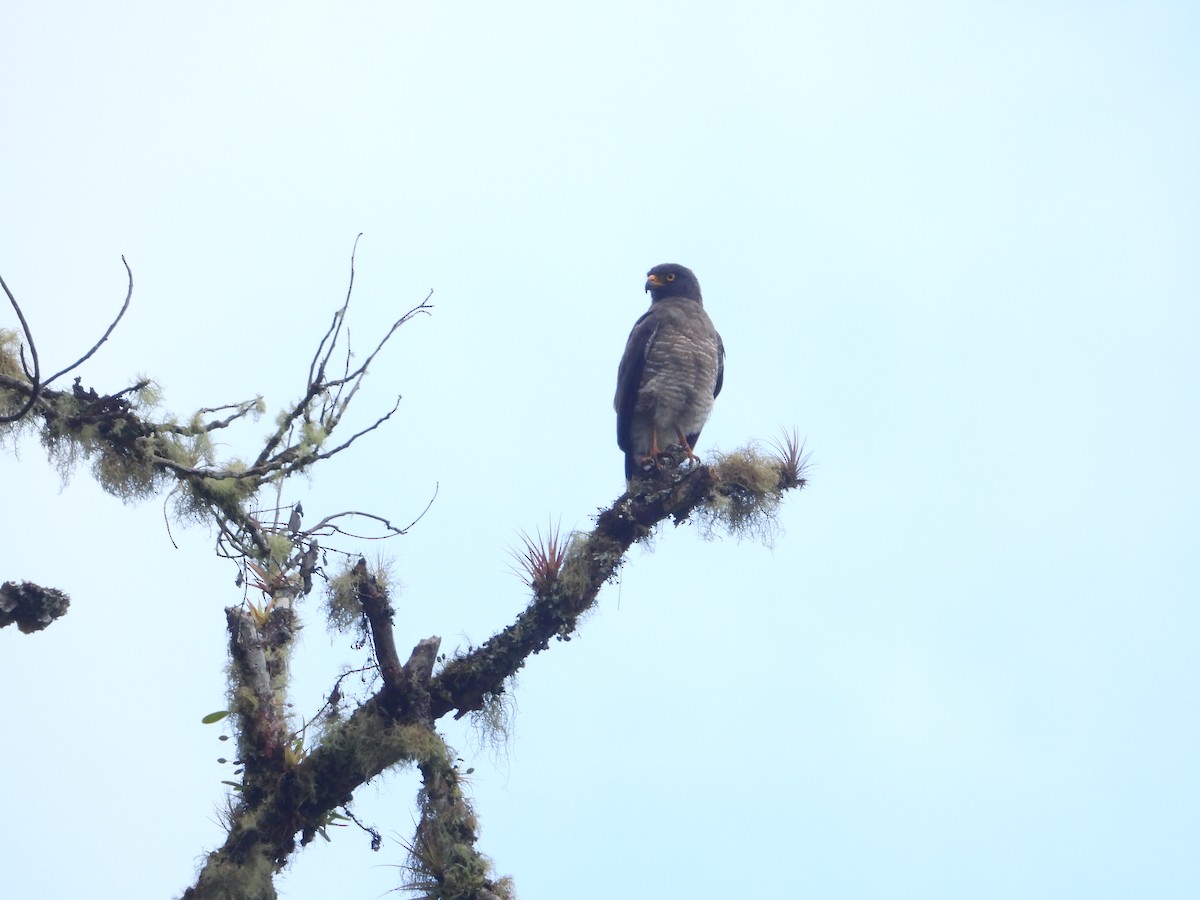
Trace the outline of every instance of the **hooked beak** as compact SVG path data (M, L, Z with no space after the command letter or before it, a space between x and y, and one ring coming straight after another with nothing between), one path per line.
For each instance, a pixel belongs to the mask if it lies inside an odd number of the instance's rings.
M645 292L649 292L651 288L661 286L663 282L659 278L656 274L650 274L647 279L645 288Z

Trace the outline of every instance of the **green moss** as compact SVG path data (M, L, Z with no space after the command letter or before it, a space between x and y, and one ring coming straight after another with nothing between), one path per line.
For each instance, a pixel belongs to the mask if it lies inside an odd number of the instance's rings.
M265 538L271 554L270 567L271 572L277 572L295 551L295 544L289 535L278 533L268 533Z
M273 882L276 866L263 854L259 853L235 862L219 854L212 854L204 867L196 886L196 896L211 900L275 900L277 896Z
M239 503L248 497L246 482L242 479L232 477L220 478L213 478L207 477L201 480L204 490L215 502Z
M319 747L320 773L309 772L315 779L322 773L361 773L368 780L386 769L401 763L423 759L436 751L441 739L429 729L419 725L395 725L382 715L357 715L329 727L322 736Z
M192 443L189 439L176 435L171 435L163 437L162 448L165 458L186 467L195 467L199 461L199 456L195 451Z
M481 742L490 747L493 752L499 754L507 749L514 719L512 693L516 685L516 675L505 680L503 691L487 693L483 696L480 708L469 713L471 724L476 728Z
M475 848L478 826L476 815L462 788L462 775L452 761L452 752L439 740L439 746L419 761L424 783L418 798L421 814L413 841L409 846L410 856L408 868L411 876L404 889L440 900L472 900L490 891L500 897L511 897L512 884L509 879L492 880L492 862Z
M606 542L594 536L575 532L570 535L565 557L559 577L559 583L564 594L571 596L579 596L588 592L592 585L597 572L610 572L622 555L614 549L607 546Z
M11 378L28 381L20 364L20 350L21 342L17 333L9 329L0 329L0 374Z
M121 453L106 447L99 454L93 466L93 475L105 490L127 502L131 502L148 498L156 493L164 480L164 474L152 464L153 456L146 452Z
M340 572L328 579L325 596L325 608L328 621L333 628L344 633L355 626L362 627L363 611L357 588L358 582L353 573L353 564L347 560Z
M259 700L255 692L248 686L243 684L236 687L232 693L231 701L231 709L238 715L246 715L254 713L258 709Z
M747 447L725 454L715 455L710 463L717 476L716 493L694 515L703 537L710 539L723 531L740 539L749 537L771 546L778 531L777 513L783 496L780 459L760 453L755 447Z
M66 482L81 460L91 459L93 474L103 489L127 502L144 499L156 493L164 479L164 475L154 464L156 447L165 447L165 443L155 436L140 436L124 420L95 422L85 421L73 426L71 417L77 415L77 405L69 398L60 395L53 404L67 414L62 417L56 417L42 429L41 440L49 459Z
M203 465L211 466L215 465L215 449L209 433L202 431L186 438L177 438L176 442L181 452L182 458L176 459L182 464L193 468Z
M136 380L138 387L134 394L134 406L142 411L148 411L155 408L161 403L163 395L160 384L140 373Z
M328 435L325 429L315 423L307 421L303 423L303 430L300 445L301 451L311 450L322 446Z
M341 569L331 577L327 577L324 606L328 622L332 628L343 633L355 627L365 629L362 606L358 593L358 581L353 572L358 560L348 558ZM381 555L374 562L369 571L382 589L390 594L392 590L391 560Z

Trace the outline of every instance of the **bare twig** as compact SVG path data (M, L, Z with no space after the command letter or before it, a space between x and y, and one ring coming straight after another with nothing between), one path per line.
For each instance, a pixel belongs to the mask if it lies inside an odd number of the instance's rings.
M349 305L353 289L355 273L355 260L357 245L362 233L356 236L352 250L349 282L345 301L342 307L335 311L330 327L319 343L310 367L308 382L310 392L314 385L324 382L324 369L333 351ZM325 349L326 342L329 342L329 348Z
M395 536L403 536L422 519L431 507L437 495L437 486L434 495L420 514L406 526L401 528L394 525L387 518L374 514L354 510L340 512L326 517L297 536L323 535L340 534L347 537L366 540L380 540ZM332 523L343 517L360 517L380 522L389 533L377 536L357 534Z
M163 507L163 512L164 524L170 541L174 549L179 550L179 546L175 541L171 531L170 520L170 516L168 515L167 504L170 499L178 489L178 485L176 485L164 500Z
M373 424L353 435L342 444L329 451L321 452L314 455L311 461L329 458L346 449L361 437L377 428L390 419L397 411L402 398L398 397L390 411L376 420ZM331 427L338 420L332 420Z
M22 326L33 363L33 372L29 372L22 353L21 359L31 383L29 396L24 406L16 414L5 416L0 416L0 423L16 421L20 419L29 412L37 401L42 385L40 381L40 364L35 343L32 336L31 330L20 306L6 283L0 278L0 284L14 309Z
M250 543L248 543L232 531L229 526L234 521L214 508L214 518L220 533L217 540L218 553L229 558L238 558L245 556L262 559L269 559L271 554L270 546L256 520L246 515L245 521L237 523L240 531L247 534ZM222 553L221 546L223 541L235 551L231 553Z
M356 239L351 258L350 280L344 305L335 312L333 320L319 343L311 363L305 394L280 419L276 430L264 445L249 472L257 470L287 474L306 467L316 460L329 458L387 420L395 410L387 414L334 450L296 460L284 458L289 451L274 455L296 421L310 422L315 400L321 398L318 422L327 434L336 428L362 382L368 367L400 326L420 314L430 314L432 290L419 305L410 310L395 322L362 364L351 370L349 348L342 377L327 379L326 372L341 335L352 294L355 274ZM285 465L294 461L297 465Z
M230 415L222 419L211 420L199 426L193 425L186 426L169 424L165 424L160 427L162 432L190 436L208 433L226 427L252 413L262 398L258 397L254 400L231 404L227 404L212 408L203 408L197 411L195 419L205 414L218 412L229 409L234 410Z
M350 327L346 326L346 347L342 378L329 383L337 385L337 390L331 395L325 391L320 416L322 421L330 420L336 422L339 408L345 409L340 405L344 387L350 381L350 364L353 356Z
M106 341L125 314L130 304L133 287L133 281L132 272L123 254L121 260L126 269L128 278L128 288L126 297L121 310L100 339L89 351L76 361L47 379L44 384L47 386L63 375L75 369L95 354L102 344Z
M397 330L413 318L419 315L429 315L433 306L429 301L433 294L431 289L422 302L407 312L399 319L395 321L389 330L378 343L376 347L361 365L351 374L350 378L356 378L366 371L370 364Z
M342 692L342 683L345 679L355 675L363 676L370 675L370 679L362 678L364 684L374 684L378 676L378 669L376 665L372 663L342 672L335 680L333 687L322 706L296 730L292 732L293 737L297 736L313 727L324 715L336 713L345 696Z

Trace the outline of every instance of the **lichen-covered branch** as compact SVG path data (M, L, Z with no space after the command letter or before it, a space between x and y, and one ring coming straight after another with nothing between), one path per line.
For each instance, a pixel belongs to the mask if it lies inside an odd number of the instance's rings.
M86 355L42 383L31 330L13 295L3 286L19 316L35 366L31 373L23 366L24 354L13 332L0 330L0 440L8 430L37 428L42 443L65 476L80 460L90 461L100 486L126 501L145 499L171 484L178 515L217 525L219 555L256 560L274 577L288 558L286 542L250 512L251 503L263 487L282 481L344 451L392 417L398 404L336 445L328 441L340 425L371 363L403 323L430 311L429 297L395 321L365 361L351 370L348 351L343 375L326 377L343 330L353 288L353 257L350 288L315 356L302 397L277 417L276 426L250 466L236 459L218 461L210 433L263 413L262 398L201 409L186 423L153 415L158 393L148 378L109 395L84 387L78 377L70 390L52 390L48 383L75 368L98 350L128 310L133 283L131 270L125 302L113 323ZM388 525L391 534L404 532Z
M394 638L393 619L394 612L387 592L376 576L368 571L365 559L360 558L351 573L357 587L358 600L369 625L369 629L375 649L376 660L387 692L392 695L399 690L404 665L399 660Z
M226 842L207 856L195 885L184 894L184 898L274 897L271 878L297 848L310 842L339 808L351 802L355 790L389 768L422 760L443 751L442 742L426 721L417 721L422 703L408 692L427 678L436 650L436 639L419 643L404 670L414 676L398 680L395 689L385 688L354 711L348 718L328 726L315 746L301 754L286 755L272 790L262 795L254 805L245 798L234 809Z
M506 879L492 880L485 859L474 850L474 819L461 796L456 774L431 723L454 710L459 717L503 692L505 683L532 654L547 648L552 639L571 635L581 614L593 605L600 589L618 570L628 549L664 521L682 522L702 510L718 509L738 497L739 517L749 516L752 508L767 517L784 492L807 484L799 472L789 472L784 460L745 450L688 470L671 469L655 479L642 482L598 515L595 529L572 539L559 571L540 587L529 607L510 625L473 652L453 660L430 679L439 639L421 641L402 667L391 636L391 609L386 590L360 563L351 568L339 590L360 603L358 614L366 617L385 684L347 718L330 726L316 745L287 772L275 794L237 818L224 847L210 855L196 885L185 897L216 897L207 886L224 880L238 864L251 873L282 864L299 842L306 843L334 811L351 801L353 792L385 769L412 762L421 767L425 783L421 799L422 819L411 847L413 886L436 898L504 898L512 894ZM246 864L247 853L261 864Z
M293 406L278 417L276 430L265 443L250 471L270 469L282 454L278 449L281 445L292 445L289 437L298 430L303 437L302 448L305 452L296 460L289 460L288 466L278 470L282 476L290 475L296 462L307 465L343 451L358 439L386 422L398 408L399 398L391 410L332 450L322 451L321 446L338 425L362 383L369 366L400 327L420 315L427 315L432 308L430 292L421 303L396 320L364 362L350 370L350 348L346 349L344 372L341 377L331 378L326 374L338 346L353 291L355 255L352 251L349 284L344 304L335 312L331 325L320 341L310 369L305 393Z
M230 636L231 678L231 712L237 717L238 760L243 772L241 799L245 807L254 808L274 791L293 747L286 715L287 664L295 634L294 613L289 606L276 605L268 609L228 607L226 613Z
M642 481L596 517L596 527L588 534L574 536L557 571L529 579L535 587L535 598L514 622L473 651L449 662L434 679L430 689L435 719L453 710L456 718L483 708L488 698L502 693L505 681L517 672L529 656L546 648L551 640L567 638L575 629L578 617L595 603L600 588L616 574L630 545L649 536L656 525L669 519L679 523L698 513L707 524L722 523L735 532L748 532L754 526L766 529L784 492L806 486L802 463L790 469L786 458L767 456L750 449L715 458L714 463L684 470L676 467L682 456L675 456L674 465L650 480Z
M420 816L409 851L409 879L402 887L426 900L511 900L515 896L511 878L494 878L492 862L476 848L478 825L476 815L462 788L461 775L447 747L443 743L418 763L424 783L418 798Z
M68 390L49 385L96 353L128 309L133 280L120 313L98 343L79 361L43 381L31 330L12 295L34 366L29 367L17 333L0 330L0 435L36 427L44 447L65 473L86 459L102 487L125 500L141 499L169 486L179 515L215 526L218 556L237 560L242 603L225 608L231 665L229 708L237 737L238 791L229 811L226 841L207 856L187 898L275 898L274 876L296 850L324 832L361 786L392 767L413 764L421 770L420 819L410 850L410 889L440 900L506 900L513 895L509 879L493 879L489 861L476 850L477 825L450 750L433 728L441 717L495 709L515 673L554 640L569 640L604 585L617 574L629 548L667 520L769 538L783 494L805 486L806 457L796 435L786 436L774 457L749 448L682 469L685 452L668 452L670 464L637 481L609 508L600 512L590 533L530 540L519 558L534 596L526 609L482 645L450 660L436 673L440 637L424 638L402 663L392 626L395 613L384 573L371 571L361 557L330 575L330 554L356 559L338 542L401 535L414 525L399 527L383 515L349 510L327 514L304 529L300 504L281 496L286 479L342 452L393 417L399 402L344 440L332 441L375 358L402 325L431 308L427 298L396 321L361 363L352 364L346 320L354 282L354 255L347 294L312 357L301 397L281 411L270 434L243 461L218 458L212 435L262 414L262 398L202 408L183 422L156 412L156 387L144 377L109 395L84 386L78 376ZM288 714L288 673L300 624L295 601L312 591L317 576L328 581L328 620L336 627L359 626L370 644L378 674L371 696L343 718L340 678L325 708L331 711L306 722ZM51 590L7 583L0 590L0 626L14 621L23 631L41 627L66 606ZM377 535L352 533L349 518L366 521ZM271 504L260 503L267 490L276 492Z
M44 629L56 619L66 614L70 603L68 595L61 590L44 587L27 581L18 583L5 581L0 587L0 628L15 624L22 633L29 633Z

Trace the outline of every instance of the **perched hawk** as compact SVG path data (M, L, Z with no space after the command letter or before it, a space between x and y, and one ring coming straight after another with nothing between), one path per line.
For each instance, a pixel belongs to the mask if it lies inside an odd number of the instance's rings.
M724 353L723 342L703 308L700 286L692 270L677 264L660 264L649 271L645 290L651 294L651 307L635 322L620 363L614 405L617 415L617 443L625 453L625 473L628 480L669 445L679 444L690 460L697 461L693 449L723 383Z

